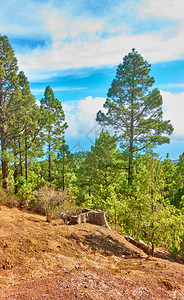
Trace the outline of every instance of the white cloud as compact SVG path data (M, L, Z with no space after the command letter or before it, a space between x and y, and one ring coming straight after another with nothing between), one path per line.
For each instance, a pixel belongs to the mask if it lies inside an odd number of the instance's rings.
M105 111L104 110L103 105L105 101L105 98L98 97L94 98L90 96L84 99L79 101L77 105L77 106L73 103L70 105L64 103L63 106L65 112L66 118L66 120L69 126L66 132L67 136L70 137L77 137L81 136L85 137L98 123L96 121L96 115L99 110Z
M167 37L165 35L165 31L154 32L150 33L145 32L138 34L131 33L131 30L126 30L122 20L122 28L114 26L108 23L108 19L104 18L103 20L93 19L88 20L84 17L74 18L63 15L63 12L50 8L47 5L43 10L41 16L45 23L45 27L52 39L52 43L46 48L38 48L24 55L18 55L19 64L24 71L30 76L32 72L40 73L65 69L107 65L115 65L120 63L123 57L135 47L150 63L162 61L176 60L182 58L184 54L184 43L181 43L184 36L184 28L182 25L176 35ZM143 12L148 14L152 11L147 9ZM108 27L108 33L106 29Z
M70 2L68 1L52 1L46 0L45 2L33 0L26 2L22 0L12 0L11 5L6 2L1 6L0 17L0 25L2 32L17 38L21 37L27 40L31 37L44 42L31 47L22 45L22 51L17 45L19 53L16 53L19 63L20 68L26 73L29 78L38 80L50 77L47 73L51 72L57 75L57 71L69 69L94 66L111 65L119 64L122 60L123 56L135 48L151 63L155 62L182 59L184 54L184 23L182 7L183 0L170 0L164 1L156 0L128 1L110 2L111 7L107 5L106 13L100 17L94 16L89 17L82 9L77 15L76 10L80 8L83 1L78 0ZM150 20L160 20L163 25L150 29ZM174 35L170 33L171 28L168 26L168 22L164 23L165 19L179 22L173 26ZM134 31L136 26L142 29ZM96 0L96 5L98 8L98 1Z
M163 98L164 120L171 120L171 124L172 124L174 128L174 132L171 138L177 140L183 140L184 138L184 120L183 116L184 108L184 92L174 94L170 92L161 91L161 94Z
M75 107L74 104L70 104L62 103L63 108L66 115L66 111L67 113L72 112ZM71 102L73 102L72 100Z
M39 100L36 100L36 104L40 107L41 104Z
M96 121L96 115L99 110L105 111L103 105L105 102L105 98L101 98L99 97L93 98L90 96L80 101L76 105L76 103L67 104L63 103L63 107L66 115L66 120L69 126L66 133L68 137L87 137L89 132L93 136L93 129L95 134L95 129L98 123ZM163 116L165 120L170 120L174 128L174 132L170 139L174 140L184 140L184 120L183 116L184 108L184 92L175 94L170 92L166 92L161 90L161 94L163 98L163 106L164 116Z
M72 91L83 90L87 88L85 87L54 87L52 88L54 92L67 91ZM43 94L45 92L45 88L32 88L31 91L32 93L37 95L39 94Z
M162 84L158 86L161 88L166 88L164 89L171 88L183 88L184 87L184 83L170 83L166 84Z
M44 51L41 49L37 49L30 54L18 56L18 58L21 68L29 75L32 71L37 72L45 72L65 69L87 67L91 66L114 65L119 64L122 60L123 56L127 54L134 47L151 63L155 62L181 59L184 53L184 44L181 44L181 40L183 39L183 35L178 35L172 38L166 39L159 34L141 34L131 35L121 34L123 35L112 36L106 39L87 41L73 41L63 44L59 42L53 42L53 45L48 49Z
M98 35L102 30L104 24L104 21L99 19L94 21L95 20L86 19L86 18L82 16L80 17L76 17L65 15L65 12L57 9L51 9L51 7L47 5L42 11L41 16L45 24L46 29L47 29L52 36L54 40L59 42L59 44L62 40L67 39L65 42L69 42L72 39L82 40L90 37L91 40L97 33Z
M48 34L45 29L43 22L40 18L40 11L43 6L43 1L42 3L36 0L24 1L26 0L12 0L10 1L4 1L1 3L0 16L0 22L1 34L5 34L9 36L9 35L17 38L21 38L22 37L26 39L31 38L38 39L41 34L41 39L48 37Z
M157 0L144 0L141 4L140 11L140 13L142 16L153 17L151 18L156 17L170 19L178 20L184 22L183 13L183 0L161 0L163 1Z

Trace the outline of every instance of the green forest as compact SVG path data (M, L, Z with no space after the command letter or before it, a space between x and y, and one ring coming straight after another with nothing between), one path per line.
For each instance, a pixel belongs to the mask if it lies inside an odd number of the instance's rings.
M163 120L162 99L159 89L153 87L155 80L150 74L152 66L134 49L124 57L122 63L117 66L116 75L109 88L104 106L106 113L99 111L95 119L103 128L90 151L71 153L65 139L65 132L68 126L65 120L65 113L62 106L62 99L57 100L51 86L46 86L43 97L39 105L30 89L29 82L23 71L19 71L16 57L7 37L0 35L0 123L1 165L0 178L1 182L0 199L0 204L14 206L46 215L48 221L57 214L63 213L67 214L87 208L105 211L107 220L111 227L126 235L142 241L151 246L153 256L155 246L165 247L171 251L173 255L184 253L184 153L180 155L178 162L173 162L168 155L162 162L156 152L156 146L161 145L170 141L169 137L174 130L170 120Z

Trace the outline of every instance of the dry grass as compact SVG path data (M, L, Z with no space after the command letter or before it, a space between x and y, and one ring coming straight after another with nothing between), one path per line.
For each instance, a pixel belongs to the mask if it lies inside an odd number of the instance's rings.
M184 299L184 265L159 258L152 259L148 259L144 252L126 241L124 237L113 231L105 228L89 224L83 224L71 226L66 226L62 220L55 220L48 224L45 221L45 217L40 215L23 212L15 208L2 207L0 213L0 299L109 299Z

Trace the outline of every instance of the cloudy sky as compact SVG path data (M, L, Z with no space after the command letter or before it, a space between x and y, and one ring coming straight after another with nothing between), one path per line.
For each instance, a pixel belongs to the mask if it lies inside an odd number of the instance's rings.
M24 71L29 80L32 92L38 101L43 97L44 89L48 84L52 87L57 98L62 101L69 127L66 135L68 143L72 151L88 150L98 135L100 128L95 121L96 112L102 108L109 88L116 72L117 65L122 62L123 57L134 48L152 65L152 74L155 78L155 87L159 88L163 97L164 118L170 119L175 129L170 145L163 145L157 149L163 159L168 151L172 159L177 159L184 149L184 29L183 0L59 0L9 0L1 1L0 18L0 35L7 35L18 59L19 69Z

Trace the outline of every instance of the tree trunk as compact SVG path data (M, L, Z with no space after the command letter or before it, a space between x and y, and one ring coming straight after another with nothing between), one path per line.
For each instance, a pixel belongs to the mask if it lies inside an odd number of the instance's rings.
M129 157L128 174L128 186L131 186L132 182L132 170L133 154L133 142L134 132L133 115L133 107L131 112L130 129L130 134L129 151ZM132 106L133 104L133 99L132 101Z
M7 149L6 148L5 132L4 127L5 126L1 125L1 155L2 159L1 157L2 167L2 181L3 179L2 187L7 191L9 191L8 174L8 163L6 158L5 155Z
M19 149L20 157L19 155L20 161L20 175L23 176L23 171L22 164L22 160L21 147L21 140L19 135Z
M133 70L132 87L131 103L131 107L130 124L130 135L129 152L129 159L128 176L128 186L131 186L132 184L132 164L133 160L134 142L134 106L133 108L135 97L135 74L134 76L136 67L133 62Z
M128 173L128 186L130 187L132 183L132 165L133 157L131 152L129 152L129 158ZM132 147L130 144L130 149L131 151L131 147Z
M51 152L51 146L49 141L49 180L51 177L51 155L50 150Z
M154 256L154 244L152 242L151 255L153 258Z
M14 162L14 176L13 174L14 178L14 193L17 194L18 193L17 178L18 174L18 170L16 162ZM16 156L15 157L16 159Z
M27 137L25 137L25 176L27 183L28 181L28 150L27 141Z
M52 216L51 212L47 211L46 214L46 222L50 223L52 220Z
M3 182L2 183L2 187L7 191L9 190L8 177L8 163L6 158L5 155L7 148L6 144L5 129L5 121L3 115L3 91L2 82L1 80L0 89L0 122L1 146L1 150L2 174L2 178Z
M83 209L83 213L82 213L78 215L72 215L70 216L70 220L69 225L72 225L84 223L89 223L97 225L106 227L106 228L110 229L110 228L108 224L105 216L105 212L103 211L96 211L85 209Z
M63 152L63 182L62 187L63 185L63 192L65 189L65 161L64 163L65 156Z
M114 213L115 213L114 217L115 225L115 231L117 227L117 218L116 207Z
M2 159L2 172L3 184L3 188L7 191L9 191L8 174L8 165L6 160Z

